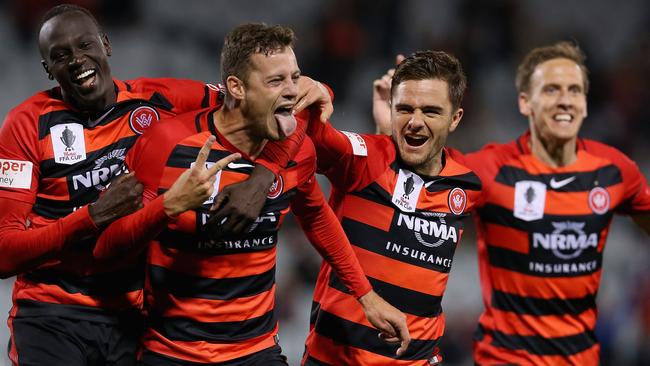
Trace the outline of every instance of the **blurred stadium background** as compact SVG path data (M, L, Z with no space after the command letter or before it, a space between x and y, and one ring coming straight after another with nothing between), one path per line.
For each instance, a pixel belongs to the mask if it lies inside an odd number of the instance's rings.
M589 116L583 127L582 135L614 145L633 157L650 178L650 86L650 2L643 0L610 1L604 0L453 1L433 0L271 0L261 1L87 0L74 2L89 8L104 26L114 46L111 64L114 76L124 79L146 76L185 77L213 82L219 80L219 54L224 33L242 22L259 21L289 25L295 30L299 39L296 50L303 73L330 84L336 95L333 124L342 129L364 132L374 131L371 115L371 82L393 64L395 53L409 53L419 49L442 49L454 53L464 65L471 83L464 103L465 117L449 144L471 152L489 141L504 142L521 134L527 127L527 121L518 114L514 78L517 63L529 49L561 40L576 40L587 53L592 85L589 99ZM600 313L597 333L602 343L603 365L650 365L650 240L628 218L616 218L605 256L603 282L599 296ZM0 114L3 118L9 110L35 92L53 86L41 68L34 31L43 12L60 2L45 0L0 0L0 39L4 52L0 52ZM298 363L307 329L312 287L321 261L292 220L284 226L278 269L281 343L293 366ZM471 229L456 254L452 275L443 303L448 321L442 349L446 365L471 365L471 335L482 307L477 271L476 250ZM4 320L11 305L12 279L0 281L0 350L7 344L8 332ZM9 365L5 352L1 353L0 365Z

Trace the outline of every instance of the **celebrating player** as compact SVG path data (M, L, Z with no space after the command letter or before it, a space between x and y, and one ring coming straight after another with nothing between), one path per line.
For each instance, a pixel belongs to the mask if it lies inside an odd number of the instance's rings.
M8 321L11 332L10 358L15 365L81 365L99 363L130 364L134 363L139 329L132 317L142 305L143 268L132 262L99 262L93 259L93 248L100 231L114 220L132 212L141 206L142 187L131 173L120 175L126 154L140 134L163 118L221 103L219 89L214 86L187 80L141 78L130 81L113 80L108 60L111 53L111 43L92 15L86 9L71 5L53 7L45 15L39 32L39 46L47 76L61 86L36 94L12 110L5 119L0 134L0 272L3 278L18 274L13 293L13 307ZM281 147L270 144L265 148L279 165L286 166L287 147L298 146L294 140L286 140ZM252 189L251 196L259 193L260 189Z
M277 342L278 326L275 311L275 276L277 232L290 207L295 214L312 243L335 269L343 286L356 298L368 319L388 341L400 343L398 355L406 350L409 338L403 314L380 298L371 288L334 214L326 203L314 177L316 155L311 140L305 139L292 165L281 171L252 229L242 236L223 236L219 229L222 220L208 226L213 199L205 200L203 208L179 214L183 209L161 205L159 194L172 192L171 182L191 175L192 164L209 166L216 160L233 152L239 152L244 157L223 169L215 184L217 190L247 177L255 160L266 143L284 137L295 128L296 121L290 112L297 100L296 86L300 73L293 50L294 34L288 27L245 24L234 29L226 38L222 53L222 75L227 92L223 106L182 115L149 130L136 144L127 156L127 164L144 184L146 208L115 222L105 230L97 244L96 253L101 256L135 252L148 248L148 264L145 290L148 307L149 326L144 335L142 363L146 365L193 365L197 363L232 365L287 365ZM197 155L209 157L196 160Z
M586 96L589 85L584 53L574 44L562 42L530 51L518 67L516 79L520 112L529 120L529 131L508 144L491 144L476 152L463 156L458 153L451 154L478 173L484 187L481 207L477 209L479 237L478 243L480 274L485 310L481 316L474 347L474 361L480 365L599 365L599 345L594 333L596 318L596 296L600 282L602 256L613 213L630 214L638 225L650 234L650 188L635 163L615 148L577 136L587 112ZM379 79L375 84L378 107L374 111L381 111L389 101L378 96L388 86ZM381 132L390 133L387 113L375 113Z

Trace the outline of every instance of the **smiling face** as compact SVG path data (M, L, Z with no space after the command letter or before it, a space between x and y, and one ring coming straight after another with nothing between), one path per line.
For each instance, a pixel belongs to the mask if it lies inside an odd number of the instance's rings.
M587 114L586 94L584 88L584 74L578 64L566 58L555 58L539 64L531 75L528 91L520 92L519 97L519 104L520 112L529 118L530 126L534 136L547 144L575 140L583 121Z
M82 110L92 112L98 112L104 110L106 106L115 102L115 92L108 60L111 52L110 44L106 35L101 33L93 20L83 13L72 11L55 16L43 24L39 34L39 47L45 69L54 77L61 87L64 100Z
M440 79L426 79L422 80L406 80L397 85L392 92L391 107L392 129L392 135L397 145L401 159L418 174L437 175L436 167L440 167L440 160L442 149L450 132L454 131L461 119L464 111L460 108L454 111L449 96L448 83Z
M293 133L296 127L296 121L291 111L297 100L297 84L300 72L295 55L291 47L285 47L281 50L266 54L262 53L255 53L250 56L250 68L242 84L241 103L242 114L251 126L251 130L254 136L261 139L280 140Z

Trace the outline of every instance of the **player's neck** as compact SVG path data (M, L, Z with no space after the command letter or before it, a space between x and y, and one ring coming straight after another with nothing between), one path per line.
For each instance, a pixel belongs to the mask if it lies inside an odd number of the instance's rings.
M441 171L443 167L442 160L442 148L436 155L425 163L413 168L417 174L425 176L437 176Z
M245 121L238 109L222 108L214 112L213 120L215 121L215 127L224 138L243 153L255 160L261 153L268 140L264 139L256 138L252 132L250 126Z
M573 138L568 140L542 139L533 132L529 143L532 154L540 161L554 168L563 167L571 164L575 162L577 158L576 147L577 138Z

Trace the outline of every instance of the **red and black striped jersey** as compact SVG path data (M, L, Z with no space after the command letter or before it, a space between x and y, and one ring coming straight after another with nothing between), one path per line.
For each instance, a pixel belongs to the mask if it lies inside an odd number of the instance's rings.
M220 363L243 357L275 345L278 326L275 311L277 233L290 208L295 211L299 220L306 207L316 208L320 211L327 206L314 177L316 156L311 140L305 138L292 164L280 172L252 229L246 235L214 241L204 235L201 230L210 216L209 211L213 198L224 186L246 179L252 170L254 162L243 154L243 158L232 163L218 173L213 196L207 200L201 208L185 212L170 222L166 227L149 245L145 292L149 323L142 342L147 351L179 362ZM217 135L217 142L213 145L206 164L211 164L237 150L215 129L214 116L216 108L178 116L159 128L154 128L138 142L127 157L127 164L145 185L145 200L150 201L170 188L177 178L193 164L201 148L210 135ZM355 276L366 281L355 289L363 294L370 289L357 262ZM345 240L344 232L339 228L338 238L329 237L333 243ZM338 226L335 217L330 211L329 222ZM322 221L313 224L317 226L324 225ZM306 230L319 230L315 226Z
M0 197L19 201L34 205L26 223L30 230L49 225L96 200L111 179L121 173L127 152L142 132L162 118L220 103L220 93L217 87L190 80L142 78L130 81L114 80L118 100L100 115L92 116L80 112L62 100L60 87L36 94L11 111L5 119L0 136L0 165L21 167L12 176L3 170L0 185ZM82 239L58 258L37 269L19 275L14 287L12 316L36 316L44 314L112 322L114 318L103 310L124 310L142 303L143 271L132 263L117 264L94 261L92 251L97 235L92 235Z
M333 184L330 203L341 222L366 275L376 292L391 304L406 314L412 340L405 354L396 359L395 353L397 346L384 343L365 318L362 308L340 283L338 278L326 263L321 267L314 296L310 331L303 360L303 365L428 365L430 360L440 359L436 349L445 325L441 302L445 290L455 251L463 232L462 220L467 217L480 193L480 180L472 172L443 153L443 170L436 176L424 176L416 174L400 160L391 137L380 135L363 135L338 131L329 125L318 124L308 132L316 147L319 172L325 174Z
M483 183L483 195L477 218L479 234L478 246L481 283L485 310L481 316L474 349L475 361L481 365L513 364L524 365L597 365L599 361L599 345L594 333L597 312L595 299L600 282L603 252L612 217L615 212L630 214L650 211L650 188L636 165L618 150L590 140L578 139L576 162L564 167L552 168L536 159L529 149L530 133L508 144L488 146L478 152L456 157L477 172Z

